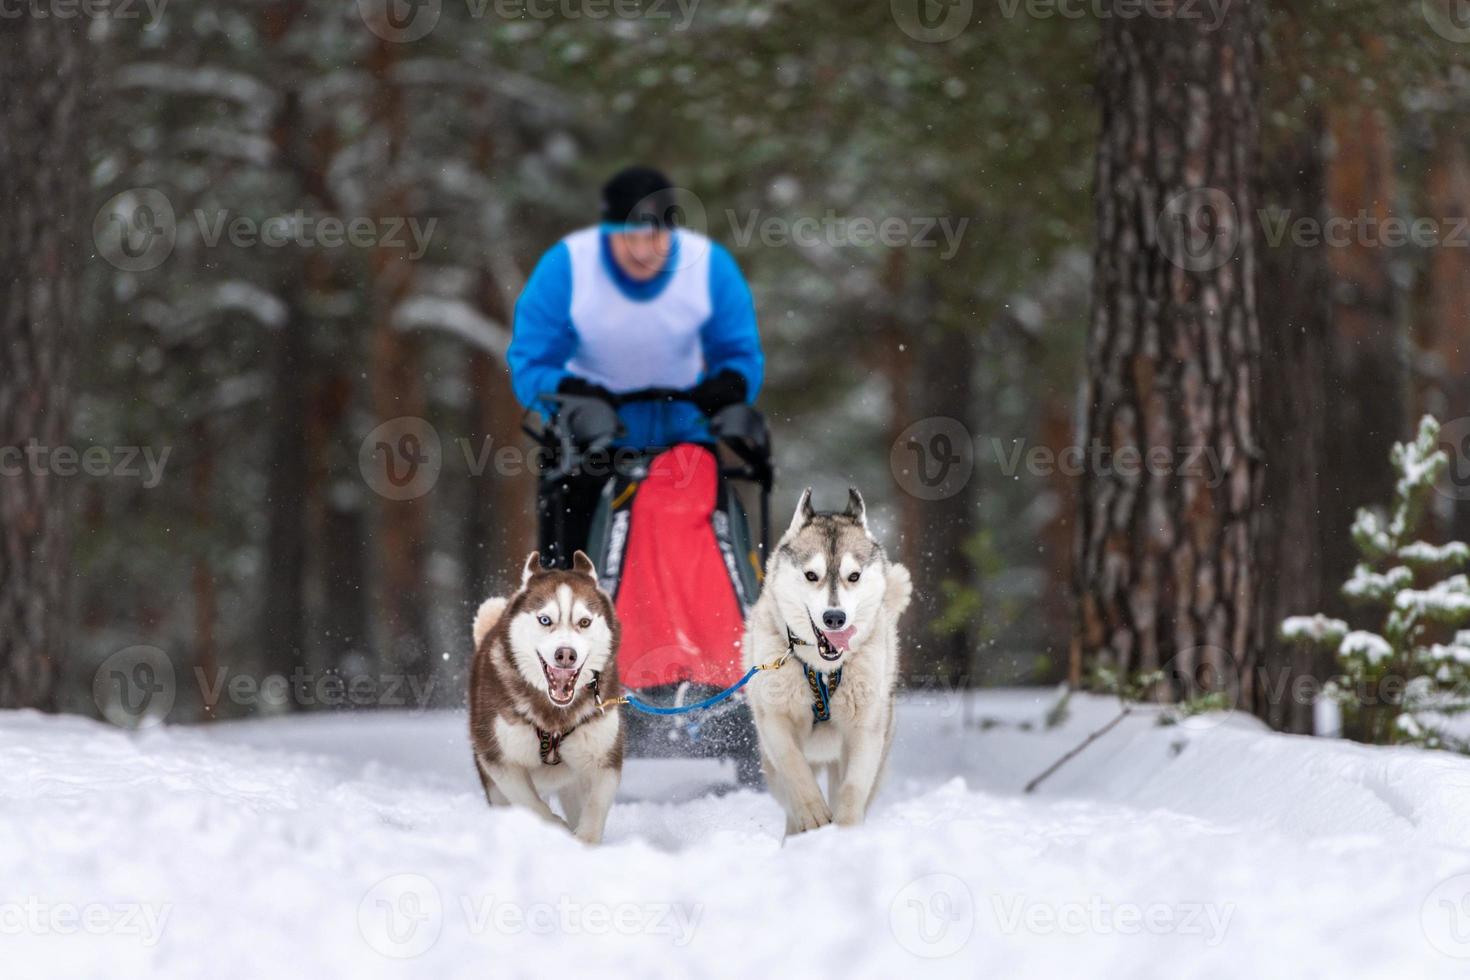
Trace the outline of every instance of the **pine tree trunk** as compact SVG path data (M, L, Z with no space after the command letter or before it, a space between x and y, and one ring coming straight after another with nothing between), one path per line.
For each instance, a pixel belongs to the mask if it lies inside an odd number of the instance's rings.
M1257 652L1257 508L1262 488L1259 439L1260 343L1256 308L1253 171L1257 155L1257 50L1259 3L1231 4L1217 30L1201 20L1112 15L1103 20L1100 84L1102 119L1096 179L1098 237L1084 404L1083 448L1098 442L1106 451L1087 457L1081 486L1076 577L1080 605L1076 652L1084 662L1109 664L1127 673L1164 669L1176 682L1172 694L1194 693L1194 680L1214 669L1248 687Z
M79 243L91 215L81 213L86 200L84 67L88 62L85 19L58 20L23 17L7 21L0 35L0 271L0 448L55 447L67 446L70 433ZM66 606L68 602L71 482L25 460L6 459L8 473L0 476L0 708L54 706L54 685L65 646Z
M1418 337L1422 378L1418 411L1432 413L1447 426L1442 439L1457 457L1463 457L1462 441L1470 429L1470 409L1470 248L1444 246L1430 250L1426 303ZM1460 135L1448 126L1437 136L1426 180L1430 214L1440 221L1447 234L1470 217L1470 159ZM1451 482L1456 498L1444 535L1455 540L1470 541L1470 492L1457 465Z
M1319 514L1332 327L1331 276L1324 247L1294 247L1289 235L1262 248L1259 295L1273 298L1260 309L1263 354L1261 430L1266 459L1260 535L1262 663L1256 693L1256 713L1276 728L1299 733L1312 731L1312 701L1293 695L1293 682L1301 676L1326 677L1326 658L1300 644L1282 644L1276 635L1283 617L1315 612L1335 585L1325 581L1322 564L1325 530ZM1321 224L1326 218L1325 122L1315 113L1299 134L1273 156L1263 175L1263 203L1294 220L1308 216Z
M429 656L429 593L426 580L429 516L426 496L398 500L379 498L379 520L375 538L380 637L385 647L384 669L406 677L427 678L434 667ZM427 404L420 338L395 327L392 316L401 302L412 293L414 267L403 246L381 243L371 251L369 266L372 296L371 397L378 424L400 417L427 418ZM368 62L374 86L375 121L381 142L382 192L374 203L377 218L403 218L408 215L409 193L397 168L402 167L407 144L408 120L404 94L394 75L401 46L379 39Z
M1407 433L1407 350L1399 292L1389 273L1392 249L1350 235L1346 243L1326 248L1333 278L1332 392L1337 395L1328 402L1325 454L1321 475L1322 519L1325 527L1323 563L1327 581L1341 585L1359 558L1347 532L1360 506L1385 506L1393 495L1394 477L1388 461L1392 444ZM1332 216L1354 220L1363 211L1380 222L1391 214L1395 189L1391 142L1383 119L1374 109L1329 110L1328 127L1335 152L1327 164L1328 204ZM1327 613L1342 616L1349 610L1335 585L1321 606Z
M930 676L927 680L947 685L971 680L976 634L974 627L968 625L939 632L928 629L946 613L951 591L979 587L968 552L975 526L981 478L980 467L976 467L968 480L956 486L953 493L921 502L918 549L925 587L916 590L914 621L926 624L921 650L923 654L915 665ZM976 358L976 339L963 330L951 326L930 328L919 335L913 396L916 419L955 418L971 433L978 431L978 421L966 411L977 403L973 387Z

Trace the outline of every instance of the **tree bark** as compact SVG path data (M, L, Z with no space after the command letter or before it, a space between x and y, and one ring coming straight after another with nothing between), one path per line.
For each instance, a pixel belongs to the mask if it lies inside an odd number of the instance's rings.
M1420 371L1419 411L1431 413L1448 425L1470 416L1470 248L1441 246L1430 250L1424 312L1417 337ZM1463 140L1453 126L1442 126L1432 150L1426 184L1431 214L1449 234L1470 217L1470 164ZM1448 522L1439 522L1446 536L1455 540L1470 541L1470 499L1466 499L1466 489L1458 480L1453 484L1456 495ZM1459 441L1465 433L1462 422L1446 432L1443 442ZM1450 447L1453 454L1463 453L1460 445Z
M429 523L426 497L379 501L379 522L376 538L379 624L385 647L384 667L407 677L427 678L433 669L429 654L429 591L425 586ZM371 367L371 399L378 424L402 416L426 418L427 406L420 340L414 333L397 330L392 320L396 308L412 291L414 269L405 247L384 242L373 249L369 259L372 312ZM404 94L394 75L400 45L379 39L368 62L374 85L375 122L382 145L380 182L384 190L374 204L376 218L406 218L410 196L398 169L403 163L403 151L407 143L408 123Z
M1387 505L1393 495L1394 477L1388 462L1392 443L1407 430L1407 349L1399 292L1388 268L1393 250L1351 234L1346 241L1326 248L1331 271L1335 342L1331 349L1334 397L1328 403L1324 463L1320 477L1324 542L1324 575L1339 586L1359 559L1348 532L1358 507ZM1390 215L1395 191L1391 143L1382 115L1370 107L1328 111L1328 123L1333 151L1327 169L1328 205L1332 216L1356 221L1362 211L1380 223ZM1349 611L1336 586L1323 599L1322 607L1330 614L1344 616Z
M22 17L0 31L0 271L0 446L25 451L32 445L52 451L67 444L70 435L79 246L86 196L85 110L86 20ZM23 459L7 459L7 472L0 474L0 708L54 706L54 685L62 660L70 575L69 480Z
M1077 653L1086 662L1108 664L1126 673L1164 669L1174 682L1172 694L1191 694L1204 676L1235 679L1248 688L1257 653L1257 508L1262 491L1259 438L1260 344L1256 305L1253 172L1258 152L1257 58L1259 3L1232 4L1215 30L1199 19L1125 16L1117 10L1103 20L1100 83L1102 122L1096 176L1097 248L1084 403L1083 448L1102 447L1085 459L1080 495L1076 579L1079 602Z
M976 572L967 550L977 525L977 503L980 492L981 469L977 466L967 481L957 486L952 494L919 502L920 515L917 566L926 581L916 592L914 621L924 623L922 670L932 675L929 680L947 685L972 682L977 630L968 624L938 631L929 626L939 622L956 590L977 588ZM972 434L978 430L978 419L971 416L977 400L973 391L977 340L965 331L953 326L936 326L919 334L915 362L915 385L912 395L916 419L954 417Z
M1301 676L1325 677L1325 658L1301 644L1281 644L1276 635L1285 616L1314 613L1336 586L1325 580L1322 559L1325 537L1335 531L1322 526L1319 512L1327 411L1332 333L1331 276L1325 248L1318 246L1297 247L1288 236L1263 248L1260 266L1260 295L1273 297L1260 311L1263 355L1261 430L1266 459L1260 533L1261 630L1262 660L1254 711L1275 728L1300 733L1312 731L1312 703L1293 695L1292 683ZM1263 172L1262 202L1293 222L1305 216L1321 224L1326 220L1326 128L1321 113L1314 113L1301 132L1271 157Z

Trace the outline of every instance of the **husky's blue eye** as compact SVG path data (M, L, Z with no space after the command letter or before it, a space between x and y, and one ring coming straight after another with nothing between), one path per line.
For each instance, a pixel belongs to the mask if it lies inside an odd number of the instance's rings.
M538 622L543 626L550 626L552 623L551 617L544 615L538 616Z
M816 582L819 580L819 576L813 571L807 571L805 574L806 580L810 582Z
M859 580L860 576L860 571L855 571L848 576L848 581L851 583L855 583Z

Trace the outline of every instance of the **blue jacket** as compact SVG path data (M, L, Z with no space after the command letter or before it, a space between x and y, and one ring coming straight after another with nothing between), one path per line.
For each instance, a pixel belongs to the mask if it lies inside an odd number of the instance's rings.
M514 392L522 404L549 416L551 409L539 396L553 391L570 373L619 393L650 387L690 388L704 378L728 369L746 378L748 399L753 402L762 383L764 366L751 293L731 254L704 236L682 229L676 230L669 258L659 275L644 283L629 278L616 265L604 230L594 227L571 234L542 256L516 305L512 340L507 355ZM709 439L705 417L690 403L633 403L619 410L627 432L621 445L649 447Z

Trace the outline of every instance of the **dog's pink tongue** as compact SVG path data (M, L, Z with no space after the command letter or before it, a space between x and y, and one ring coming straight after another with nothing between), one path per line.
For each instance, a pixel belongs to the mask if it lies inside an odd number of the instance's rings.
M844 652L848 650L855 631L855 627L850 626L834 631L823 630L824 635L834 648Z
M579 668L561 668L548 666L546 670L548 678L550 692L555 699L563 702L568 701L572 698L576 679L579 672Z

